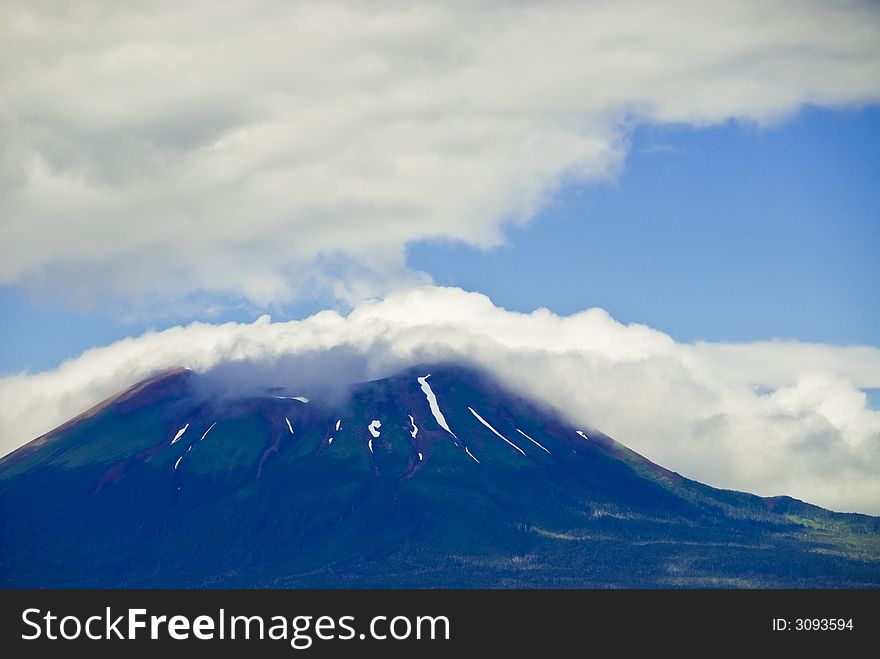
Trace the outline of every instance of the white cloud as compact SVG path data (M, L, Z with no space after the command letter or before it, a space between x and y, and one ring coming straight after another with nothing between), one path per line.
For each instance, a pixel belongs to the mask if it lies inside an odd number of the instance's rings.
M619 324L600 308L562 317L541 309L527 315L495 307L487 297L451 288L419 287L357 306L347 317L328 310L302 321L274 323L265 317L252 324L191 324L93 349L49 372L11 376L0 380L0 450L5 453L158 369L181 365L201 371L220 368L244 381L260 381L263 385L303 384L302 378L375 378L412 363L458 358L485 367L510 386L551 404L575 423L595 426L663 465L714 485L741 489L767 495L788 494L836 509L880 513L880 413L868 408L862 389L880 387L880 349L785 342L735 344L681 344L648 326Z
M767 122L806 103L834 105L875 101L880 93L880 10L875 2L775 1L584 2L579 0L446 2L234 1L205 2L5 2L0 10L0 258L0 283L24 283L77 298L188 295L201 292L242 295L259 304L288 300L320 286L354 300L415 276L406 271L403 248L410 241L435 237L485 246L499 242L504 222L525 222L561 183L613 173L626 153L626 128L640 122L712 123L734 118Z

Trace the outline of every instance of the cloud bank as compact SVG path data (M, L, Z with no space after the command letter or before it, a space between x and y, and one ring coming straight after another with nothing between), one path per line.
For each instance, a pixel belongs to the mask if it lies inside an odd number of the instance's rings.
M483 295L452 288L418 287L358 305L347 317L328 310L304 320L274 323L267 316L251 324L194 324L142 335L89 351L48 372L10 376L0 380L0 449L4 454L154 371L180 365L204 372L219 369L231 373L264 374L263 385L299 385L314 372L334 379L379 377L411 363L461 359L488 369L512 388L546 402L575 423L596 427L663 465L710 484L769 495L788 494L838 510L880 513L880 412L869 409L863 389L880 387L880 348L845 347L789 342L734 344L679 344L666 334L643 325L621 325L600 308L560 317L543 308L526 315L498 308Z
M220 0L211 3L6 1L0 8L0 250L0 284L23 284L76 300L207 295L243 297L259 305L283 302L322 288L342 299L358 300L419 277L405 268L405 245L421 239L449 239L484 247L499 243L505 223L526 222L561 184L613 174L625 157L627 131L638 122L712 123L735 119L769 122L807 103L832 106L875 101L880 93L880 6L873 2L806 0L707 2L701 0L586 2L578 0L443 2L312 2Z

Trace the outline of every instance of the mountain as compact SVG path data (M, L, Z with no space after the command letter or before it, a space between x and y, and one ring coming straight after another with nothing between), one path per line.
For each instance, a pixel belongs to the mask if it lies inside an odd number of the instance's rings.
M192 371L180 369L159 374L104 402L0 460L1 586L9 587L880 587L880 517L835 513L786 497L766 498L708 487L657 465L591 427L575 428L548 408L505 390L486 374L460 365L441 364L406 370L393 377L354 385L343 395L267 389L256 395L217 395Z

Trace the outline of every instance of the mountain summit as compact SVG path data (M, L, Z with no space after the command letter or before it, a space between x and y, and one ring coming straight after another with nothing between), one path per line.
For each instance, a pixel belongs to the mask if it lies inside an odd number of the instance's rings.
M555 412L502 388L488 374L448 363L409 369L389 378L353 385L344 396L322 396L320 392L267 389L258 395L209 395L200 375L182 368L155 376L102 403L0 460L0 512L3 541L0 582L5 587L661 587L665 586L804 587L880 587L880 518L836 513L786 497L767 498L711 488L655 464L593 428L572 426Z

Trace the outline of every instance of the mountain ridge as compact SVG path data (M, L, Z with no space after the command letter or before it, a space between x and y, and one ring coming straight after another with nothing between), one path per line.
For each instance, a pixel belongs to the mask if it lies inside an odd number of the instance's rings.
M323 400L315 392L266 387L262 395L206 396L196 372L178 368L149 377L0 459L0 504L8 546L0 563L0 583L7 585L194 586L343 586L417 587L456 586L644 587L681 586L877 586L880 582L880 517L829 511L789 497L764 497L710 487L662 467L593 428L572 426L547 406L506 390L486 373L461 364L427 364L407 368L390 377L354 384L345 397ZM796 570L778 552L798 557ZM82 546L94 546L93 557Z

